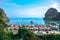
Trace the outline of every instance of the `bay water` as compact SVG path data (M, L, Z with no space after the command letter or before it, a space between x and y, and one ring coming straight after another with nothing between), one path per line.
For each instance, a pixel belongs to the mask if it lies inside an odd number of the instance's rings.
M49 23L50 22L55 22L59 24L60 24L60 21L55 21L45 20L42 18L10 18L10 20L9 24L21 25L23 24L26 25L30 25L31 23L29 22L33 21L33 24L35 25L39 24L37 25L45 25Z

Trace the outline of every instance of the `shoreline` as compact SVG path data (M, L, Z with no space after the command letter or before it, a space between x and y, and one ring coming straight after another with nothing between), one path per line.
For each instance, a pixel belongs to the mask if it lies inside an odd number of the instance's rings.
M15 25L15 24L12 24L9 27L13 28L13 29L15 28L15 29L18 28L19 29L19 28L22 28L24 27L32 31L32 32L36 34L42 32L42 34L47 34L48 33L48 34L59 34L60 33L59 25L58 26L56 26L57 24L55 22L53 23L53 22L50 22L48 25L37 25L36 27L35 25L31 25L29 26L29 25ZM16 27L16 28L15 27ZM40 35L40 34L39 35Z

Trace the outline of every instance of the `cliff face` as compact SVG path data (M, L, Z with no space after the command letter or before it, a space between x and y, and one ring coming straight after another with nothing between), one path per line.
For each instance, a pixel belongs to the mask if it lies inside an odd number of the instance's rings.
M3 9L0 8L0 17L2 17L4 21L9 22L9 19Z
M48 9L48 10L45 14L44 20L45 19L46 20L60 20L60 12L59 12L55 9L53 8L52 8Z

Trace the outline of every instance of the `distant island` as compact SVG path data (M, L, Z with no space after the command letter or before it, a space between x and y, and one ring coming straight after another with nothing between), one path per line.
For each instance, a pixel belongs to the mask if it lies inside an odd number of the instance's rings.
M49 8L45 14L44 20L49 20L60 21L60 12L59 12L54 8Z

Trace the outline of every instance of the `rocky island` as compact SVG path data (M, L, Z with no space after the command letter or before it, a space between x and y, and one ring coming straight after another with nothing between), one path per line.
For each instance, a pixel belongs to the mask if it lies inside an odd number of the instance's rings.
M45 14L44 20L53 20L60 21L60 12L59 12L54 8L50 8L50 10L49 8Z

